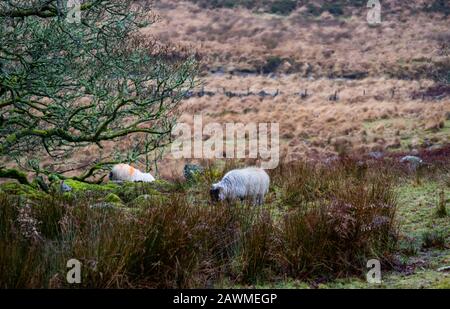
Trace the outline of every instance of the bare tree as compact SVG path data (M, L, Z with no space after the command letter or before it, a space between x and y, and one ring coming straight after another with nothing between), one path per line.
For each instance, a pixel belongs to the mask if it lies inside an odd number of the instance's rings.
M134 161L144 157L148 159L150 153L167 145L170 141L171 131L176 121L179 102L194 85L197 66L196 60L189 52L160 44L141 35L138 29L152 24L155 20L146 1L116 0L92 0L81 2L79 21L72 19L73 8L68 6L66 0L7 0L0 3L0 157L8 161L15 160L19 168L45 174L57 173L61 176L70 169L67 164L76 150L92 145L104 150L105 143L113 142L117 150L102 155L90 161L86 172L76 178L84 181L95 175L108 165L120 161ZM19 169L0 168L0 177L15 178L22 182L26 181ZM44 168L39 159L44 155L52 157L54 164Z

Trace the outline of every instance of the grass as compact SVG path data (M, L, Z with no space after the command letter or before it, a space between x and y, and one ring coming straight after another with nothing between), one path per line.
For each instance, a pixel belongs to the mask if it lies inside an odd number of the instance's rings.
M382 284L370 284L360 277L349 276L345 278L340 278L324 282L319 278L312 280L300 280L290 278L271 283L265 282L258 282L253 285L235 285L231 282L223 281L220 286L226 288L232 287L277 288L295 289L300 288L323 288L340 289L383 288L396 289L411 288L416 289L429 288L446 289L450 288L450 275L446 272L436 271L441 267L450 265L450 222L447 217L439 218L435 213L440 197L440 192L444 192L448 200L450 196L450 192L445 176L440 170L435 177L426 176L421 185L416 185L411 177L402 178L396 189L398 204L396 215L396 221L399 225L399 242L395 253L393 269L382 269Z
M439 141L436 143L444 143L450 134L450 120L445 120L442 127L438 130L433 131L421 126L417 126L417 120L410 118L397 118L393 117L388 119L379 119L367 121L364 121L362 127L366 132L369 132L368 137L392 138L396 137L400 140L400 144L397 150L407 150L420 147L424 142L425 139Z
M82 263L82 288L171 288L250 287L323 288L448 287L448 275L436 270L450 262L450 223L448 216L438 215L450 197L448 156L438 151L419 154L431 164L416 176L390 157L377 161L363 161L359 158L343 157L328 163L287 162L270 171L271 185L264 207L255 207L245 204L212 204L209 200L209 187L231 169L244 163L228 160L218 163L203 162L204 171L189 182L160 180L150 184L112 184L83 186L77 183L67 182L78 189L73 192L61 194L54 185L48 194L16 183L0 184L0 282L2 288L61 288L74 287L65 282L66 262L74 257ZM366 261L374 258L381 261L383 283L375 286L365 283Z
M0 194L0 280L2 288L70 287L64 280L67 260L77 258L82 264L82 287L111 288L185 288L215 286L226 280L236 285L269 282L282 278L297 280L331 279L362 275L367 259L376 257L388 264L397 240L396 224L393 220L397 203L392 179L386 171L370 169L362 174L353 160L345 160L332 166L324 167L301 163L281 166L272 172L273 185L264 208L255 208L246 204L209 204L208 187L234 165L227 163L222 171L210 165L196 182L174 185L162 192L162 187L127 184L119 189L78 191L76 197L55 192L41 196L11 193L11 184L3 185ZM143 198L135 200L151 190L157 190L165 199ZM100 203L120 204L120 207L91 207ZM131 198L130 186L136 187Z
M54 191L50 194L15 184L2 184L0 191L0 287L71 287L65 281L66 261L76 256L83 264L82 287L224 287L327 288L420 288L424 287L449 288L449 275L435 270L450 263L448 205L449 187L448 164L432 170L435 174L421 176L419 180L398 169L386 170L384 166L369 166L367 170L350 163L341 162L329 168L304 164L284 165L272 173L273 184L264 209L254 209L241 205L209 205L207 193L209 186L233 166L212 167L194 184L160 182L152 186L127 184L123 186L109 185L97 186L68 181L75 192L63 194ZM201 11L182 2L163 12L166 22L151 28L150 34L164 34L170 39L182 38L188 42L201 42L202 53L206 54L205 67L231 65L256 71L263 65L266 71L294 72L302 76L336 76L363 69L372 77L390 74L407 79L429 76L418 72L427 63L413 60L432 58L437 47L432 34L444 34L448 27L445 19L434 19L432 14L419 14L401 22L394 22L382 28L359 31L365 24L365 18L341 19L336 23L327 17L306 21L304 15L274 16L237 9L231 14L218 10ZM324 142L313 150L329 151L327 139L354 134L340 132L349 122L358 124L364 119L379 119L361 126L370 131L381 124L386 132L371 136L378 138L394 135L396 120L405 121L406 129L400 135L402 149L409 149L414 139L436 138L435 143L445 143L450 135L450 119L436 132L425 130L421 124L448 110L449 101L411 101L411 94L422 90L424 81L373 78L346 85L338 104L327 102L327 96L343 86L331 80L305 81L294 76L271 79L257 76L246 78L228 75L221 78L208 77L207 87L232 89L238 92L280 89L284 93L273 100L265 100L263 104L255 97L240 100L217 96L212 100L190 99L196 110L210 111L214 122L282 120L284 133L290 133L285 144L299 136L303 140ZM287 15L294 10L293 1L215 1L191 0L205 7L245 7L273 13ZM383 284L374 287L365 282L365 259L375 256L383 260ZM366 1L335 1L311 12L318 15L327 11L336 17L348 13L344 2L365 8ZM359 226L370 226L379 215L389 218L393 225L383 226L373 233L357 233ZM430 12L446 14L447 1L436 0L427 5ZM370 209L368 205L388 202L393 207L379 210ZM311 96L303 102L294 94L306 89ZM335 52L331 57L320 52L325 44ZM284 58L293 65L287 69L282 66ZM398 87L394 99L389 91L393 86ZM327 122L330 113L335 119L333 125ZM302 147L294 151L305 158ZM444 192L445 203L441 203L440 192ZM349 50L348 38L355 42ZM239 113L250 106L249 113ZM422 46L425 39L431 48ZM361 146L357 140L352 146Z
M419 185L407 182L398 187L399 198L401 202L401 206L397 214L398 220L402 222L402 231L408 236L416 238L420 238L423 233L436 226L441 228L446 231L448 236L450 237L450 223L447 217L440 218L436 215L436 211L439 199L440 190L443 190L448 199L450 196L450 190L444 183L437 181L427 181Z

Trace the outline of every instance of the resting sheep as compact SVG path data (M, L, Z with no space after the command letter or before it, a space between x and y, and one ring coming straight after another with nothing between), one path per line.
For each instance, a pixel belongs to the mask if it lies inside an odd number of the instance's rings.
M137 169L127 164L116 164L112 169L109 175L110 180L116 181L120 181L143 182L152 182L156 180L152 175L148 173L144 173Z
M250 199L254 205L262 205L264 201L264 196L269 191L270 179L267 173L263 169L251 167L250 168L238 169L230 171L224 176L220 182L212 185L210 192L211 197L213 201L225 201L223 200L231 201L239 198L242 202L245 199Z

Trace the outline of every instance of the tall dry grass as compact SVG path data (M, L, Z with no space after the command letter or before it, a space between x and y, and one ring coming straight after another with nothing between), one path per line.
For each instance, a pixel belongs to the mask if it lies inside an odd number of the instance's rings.
M165 199L144 199L138 207L92 208L99 198L81 192L76 199L57 194L44 198L27 198L0 192L0 286L4 288L56 288L75 287L66 283L66 261L76 257L82 264L82 282L77 287L120 288L177 288L210 287L224 280L246 284L290 277L308 280L364 274L366 261L371 258L389 259L396 242L396 225L394 219L396 204L393 180L386 171L378 168L363 170L354 160L336 162L330 167L315 166L303 163L283 165L272 172L273 185L265 206L259 208L244 204L210 204L207 189L210 183L220 178L223 172L212 167L194 183L186 184L184 189L165 193Z

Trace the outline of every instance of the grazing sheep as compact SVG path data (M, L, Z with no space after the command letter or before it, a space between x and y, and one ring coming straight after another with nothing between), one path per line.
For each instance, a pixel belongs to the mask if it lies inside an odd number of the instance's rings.
M252 200L253 205L262 205L264 201L264 196L269 190L270 179L267 173L263 169L251 167L250 168L238 169L230 171L224 176L220 182L212 185L210 192L211 197L213 201L221 201L225 200L230 201L238 198L242 201L247 198Z
M156 180L151 174L147 173L143 173L137 169L127 164L118 164L114 166L109 175L110 180L119 181L143 182L152 182Z

